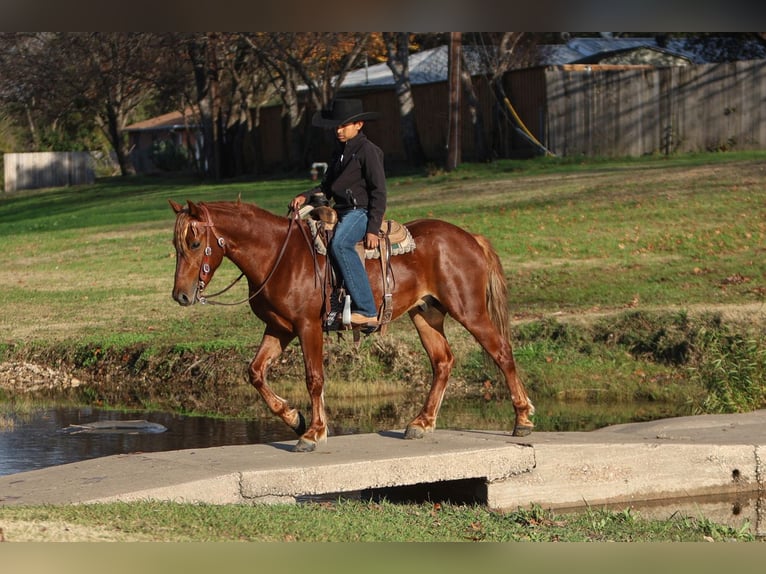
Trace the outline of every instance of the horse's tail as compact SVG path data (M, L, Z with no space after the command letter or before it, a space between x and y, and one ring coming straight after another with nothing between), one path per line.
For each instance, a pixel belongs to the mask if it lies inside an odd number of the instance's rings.
M504 339L510 340L510 322L508 298L508 287L499 256L486 237L476 234L475 238L483 250L488 272L488 278L486 286L486 302L491 321L499 331Z

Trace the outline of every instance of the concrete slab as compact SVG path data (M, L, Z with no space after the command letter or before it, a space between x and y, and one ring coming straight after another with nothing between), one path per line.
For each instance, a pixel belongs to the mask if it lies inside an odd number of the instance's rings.
M764 464L766 454L766 409L750 413L727 415L702 415L612 426L591 432L533 433L527 440L535 449L537 465L533 473L494 482L488 486L488 506L495 508L512 508L538 504L548 508L571 508L579 506L653 501L718 494L764 493L766 472Z
M749 445L675 444L621 444L617 443L585 444L569 443L565 445L542 444L534 446L538 463L534 472L489 483L487 504L494 508L512 508L538 504L551 508L570 508L588 504L593 505L655 500L716 494L750 492L759 489L759 464L761 447Z

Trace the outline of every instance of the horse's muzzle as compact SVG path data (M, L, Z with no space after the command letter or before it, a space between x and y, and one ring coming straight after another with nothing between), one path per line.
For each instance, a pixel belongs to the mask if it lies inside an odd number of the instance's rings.
M182 306L189 306L194 304L197 300L196 296L196 292L190 295L183 291L178 290L173 292L173 299L177 302Z

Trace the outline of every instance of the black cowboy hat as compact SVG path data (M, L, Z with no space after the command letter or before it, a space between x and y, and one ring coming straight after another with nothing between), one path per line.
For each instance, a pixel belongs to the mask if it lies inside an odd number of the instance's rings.
M329 109L319 111L314 114L312 120L312 124L317 127L334 128L351 122L373 120L379 117L378 112L364 112L361 99L339 99L333 101Z

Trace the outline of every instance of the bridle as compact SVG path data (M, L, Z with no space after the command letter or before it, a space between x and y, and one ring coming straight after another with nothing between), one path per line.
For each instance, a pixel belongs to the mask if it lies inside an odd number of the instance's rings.
M211 239L210 234L215 239L215 243L223 250L225 257L226 251L226 242L223 236L217 232L210 216L207 206L203 203L199 203L198 206L203 214L204 220L193 220L191 224L194 234L198 235L197 228L201 227L205 229L205 237L206 243L202 263L199 270L198 287L196 298L201 304L224 305L234 306L249 302L263 291L279 265L284 255L295 224L298 223L307 241L311 245L306 229L300 223L300 214L296 211L290 211L288 229L279 253L271 269L261 285L247 297L241 300L233 302L224 302L210 300L225 293L244 277L245 273L243 272L225 288L215 293L205 296L201 295L205 288L212 274L210 259L212 255ZM315 271L318 275L318 266L315 258Z

